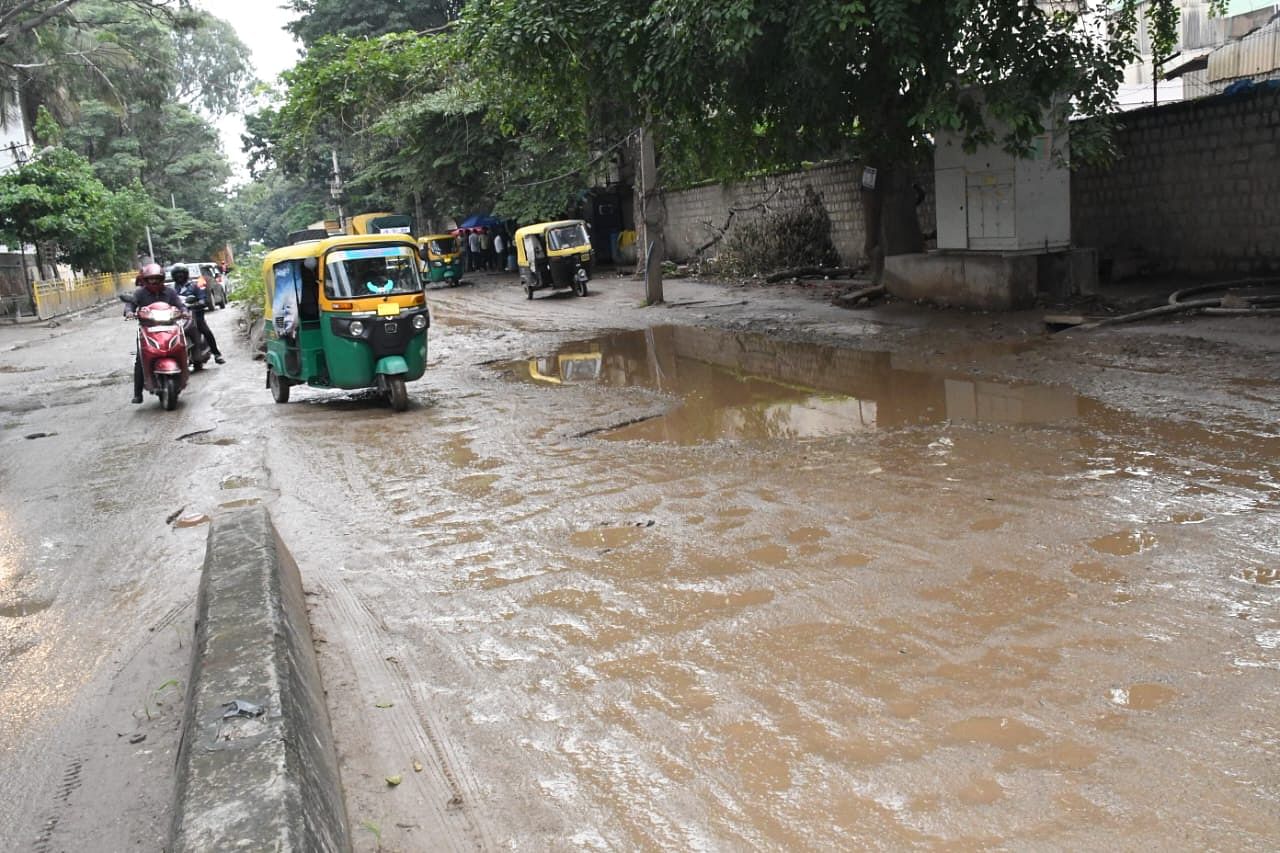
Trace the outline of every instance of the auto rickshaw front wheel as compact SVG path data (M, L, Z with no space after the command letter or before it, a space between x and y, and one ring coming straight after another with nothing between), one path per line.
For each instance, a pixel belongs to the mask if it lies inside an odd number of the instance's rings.
M526 285L524 289L528 300L533 300L534 289L531 285Z
M289 402L290 392L290 386L287 380L282 379L269 365L268 369L267 384L271 391L273 399L277 404L283 404Z
M397 412L404 412L408 406L408 398L405 380L398 376L388 376L385 381L387 398L393 410Z
M586 281L574 279L573 290L576 295L580 297L584 297L588 294L588 290Z

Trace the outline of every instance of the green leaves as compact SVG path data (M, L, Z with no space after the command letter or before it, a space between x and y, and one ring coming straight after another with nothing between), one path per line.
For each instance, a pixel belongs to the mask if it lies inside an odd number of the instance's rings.
M152 205L138 186L116 193L109 190L95 177L87 160L66 148L52 147L43 150L31 161L0 177L0 237L11 243L52 243L58 245L61 259L83 269L117 270L132 265L136 241Z

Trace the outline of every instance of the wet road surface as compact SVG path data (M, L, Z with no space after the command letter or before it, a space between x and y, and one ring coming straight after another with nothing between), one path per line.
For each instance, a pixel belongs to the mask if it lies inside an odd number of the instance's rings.
M300 561L311 568L314 614L343 754L350 807L364 849L502 848L615 849L1122 847L1271 849L1276 842L1277 658L1277 435L1247 404L1219 422L1197 423L1114 407L1061 385L974 377L968 366L995 355L1031 358L1054 343L1018 340L952 360L882 351L874 328L854 332L855 350L815 347L750 332L722 334L678 326L584 335L574 327L634 322L621 298L520 302L512 292L484 285L434 293L433 367L405 417L349 400L308 400L275 416L298 445L270 459ZM1267 382L1253 388L1273 408L1278 388Z
M257 364L231 363L207 384L217 409L190 408L174 433L217 427L185 442L202 462L193 505L214 512L242 501L266 501L304 573L358 849L980 849L1273 849L1280 840L1277 703L1280 695L1276 351L1127 330L1077 341L1001 334L975 320L937 315L938 329L904 316L855 314L752 292L669 283L670 307L640 309L637 282L600 280L590 296L526 299L514 284L483 276L472 285L428 293L435 314L429 375L411 386L411 410L398 416L370 395L295 389L293 403L273 405ZM108 478L95 499L129 501ZM140 518L111 506L105 518ZM38 541L19 532L14 549Z
M208 527L181 525L217 508L222 450L190 432L216 427L219 395L238 392L232 371L251 367L243 356L193 379L176 412L162 412L154 396L141 406L130 405L134 324L121 323L118 308L107 308L56 324L0 328L0 842L0 849L21 851L161 849L168 836L174 762L190 652L195 595ZM225 344L231 338L232 311L218 311L208 319Z

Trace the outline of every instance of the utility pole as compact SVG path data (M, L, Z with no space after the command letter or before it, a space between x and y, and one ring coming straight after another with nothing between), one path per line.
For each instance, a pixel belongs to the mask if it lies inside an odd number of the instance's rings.
M331 149L332 172L329 187L331 196L337 208L337 215L340 228L345 231L345 216L341 202L343 186L340 174L336 149Z
M152 237L149 225L145 225L148 249L148 256L151 262L155 261L154 251L152 241Z
M662 267L665 254L662 219L662 207L658 196L656 158L656 151L650 126L646 124L639 129L640 144L639 186L643 229L638 260L643 266L645 281L645 301L649 306L663 303L663 286Z

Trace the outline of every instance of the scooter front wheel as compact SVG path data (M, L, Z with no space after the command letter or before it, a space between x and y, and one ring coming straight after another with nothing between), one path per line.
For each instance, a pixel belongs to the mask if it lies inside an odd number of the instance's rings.
M158 393L162 407L167 411L173 411L176 407L179 394L178 380L176 376L166 374L159 377L159 384Z

